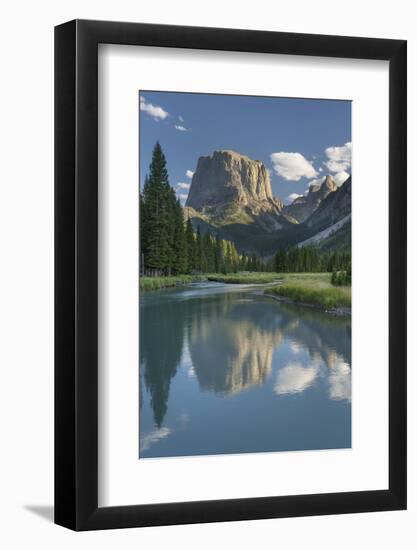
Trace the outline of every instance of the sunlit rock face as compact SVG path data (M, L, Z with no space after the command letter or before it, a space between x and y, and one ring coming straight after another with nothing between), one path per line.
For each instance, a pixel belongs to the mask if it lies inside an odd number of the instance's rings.
M233 223L247 224L255 222L267 231L274 231L281 228L282 217L280 213L283 207L282 201L273 196L269 172L265 165L260 160L253 160L244 155L228 150L219 150L208 156L200 157L194 174L186 204L186 210L191 216L201 214L211 223L225 225Z
M282 207L282 203L273 197L269 173L264 164L260 161L251 159L234 151L220 150L209 156L199 157L197 167L192 179L192 183L186 205L202 211L215 207L218 208L229 202L236 202L243 206L248 206L254 201L270 201L278 207Z
M194 365L194 370L200 385L203 389L229 395L238 393L252 386L263 383L271 371L272 365L273 352L282 342L282 332L278 329L273 331L261 329L256 325L246 320L242 321L240 328L220 319L215 323L201 324L192 328L189 343L190 354Z

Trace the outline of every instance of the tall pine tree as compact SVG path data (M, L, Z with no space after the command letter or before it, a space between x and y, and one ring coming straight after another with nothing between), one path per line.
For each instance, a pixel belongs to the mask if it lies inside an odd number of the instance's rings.
M197 252L196 247L196 240L195 238L191 220L189 217L186 224L186 229L185 231L186 235L187 257L187 273L193 273L197 268L196 261L197 263L196 252Z
M175 202L169 182L165 156L158 141L153 150L149 173L145 181L142 206L141 239L143 260L146 268L154 274L169 273L171 269L172 261L171 249L172 243L172 226L174 215L174 206Z
M172 248L172 270L174 274L182 274L186 273L188 265L187 242L182 207L178 199L174 207L173 239Z
M204 251L203 237L202 237L200 228L198 225L196 235L196 260L197 270L201 272L204 272L206 268L206 263Z

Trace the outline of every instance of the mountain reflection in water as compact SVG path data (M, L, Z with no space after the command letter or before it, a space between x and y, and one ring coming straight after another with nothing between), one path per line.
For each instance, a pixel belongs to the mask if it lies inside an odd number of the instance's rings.
M280 303L250 288L201 283L181 289L149 293L141 297L140 314L140 458L145 457L334 448L350 447L351 433L351 319L335 318L315 310Z

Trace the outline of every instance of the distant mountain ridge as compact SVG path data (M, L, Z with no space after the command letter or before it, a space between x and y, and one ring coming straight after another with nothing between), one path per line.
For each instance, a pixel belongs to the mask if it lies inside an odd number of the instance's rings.
M300 223L304 222L318 207L323 200L331 193L337 190L338 188L333 178L328 175L321 184L310 185L307 195L298 196L291 204L284 207L284 212L294 218Z
M351 177L339 188L331 176L326 176L322 184L312 185L306 195L296 198L291 205L284 206L281 199L273 196L269 171L262 162L230 150L219 150L210 155L199 158L184 210L186 218L191 218L193 225L220 237L233 241L240 252L253 253L266 257L274 253L280 247L287 247L306 241L318 233L335 224L350 214L351 204ZM343 240L344 246L350 246L345 235Z
M350 176L336 192L330 194L323 200L315 211L311 215L306 222L307 227L317 229L323 229L328 226L332 225L351 213L351 178Z

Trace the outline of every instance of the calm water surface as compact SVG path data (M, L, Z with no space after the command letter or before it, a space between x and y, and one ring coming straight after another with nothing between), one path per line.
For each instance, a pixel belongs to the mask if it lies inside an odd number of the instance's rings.
M346 448L351 446L351 319L335 318L315 310L280 303L262 295L262 289L215 283L197 283L178 289L142 293L140 307L140 458L230 453L286 451L317 449Z

